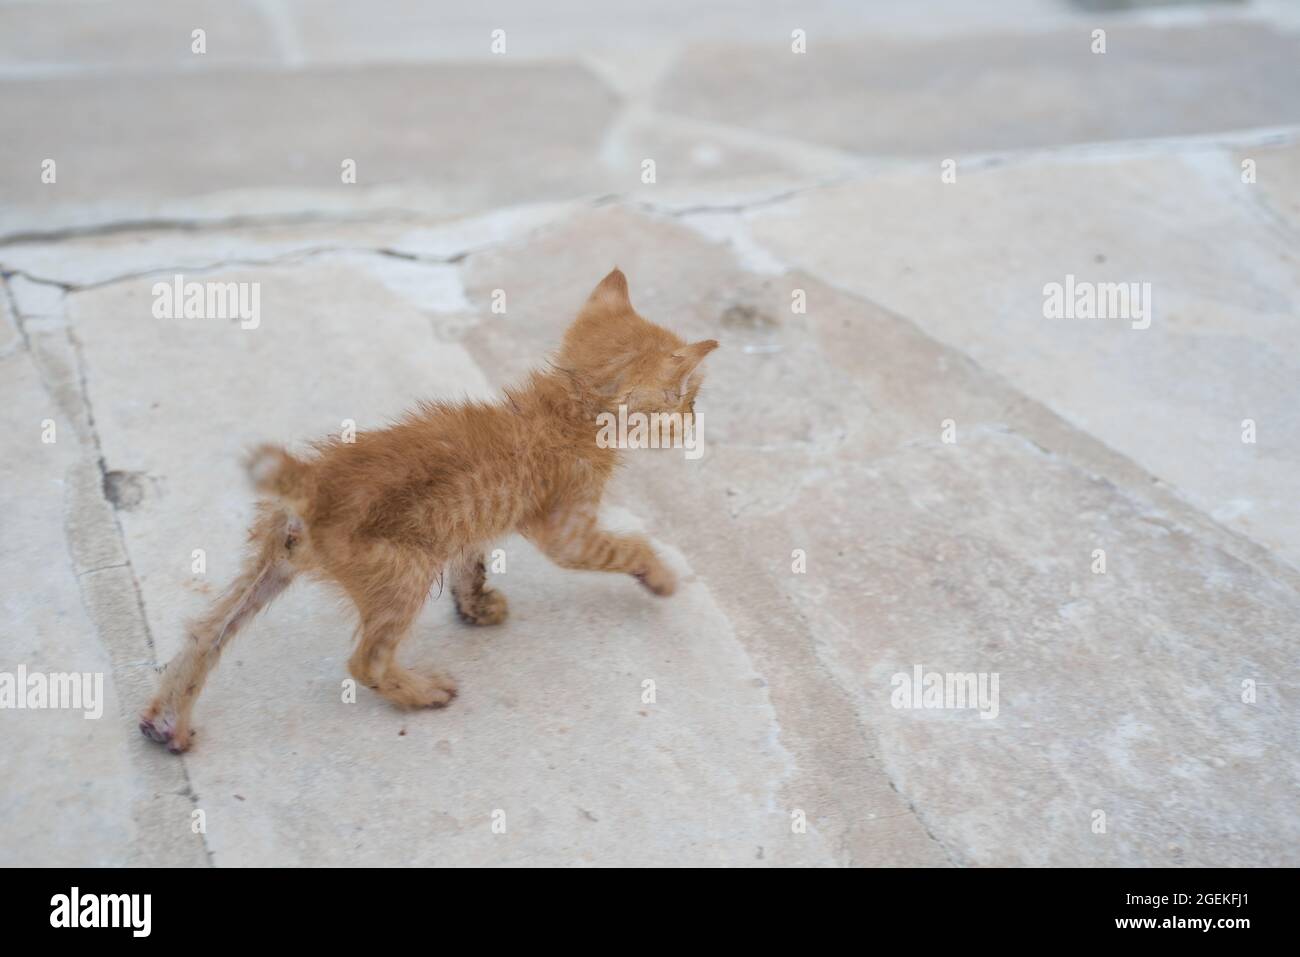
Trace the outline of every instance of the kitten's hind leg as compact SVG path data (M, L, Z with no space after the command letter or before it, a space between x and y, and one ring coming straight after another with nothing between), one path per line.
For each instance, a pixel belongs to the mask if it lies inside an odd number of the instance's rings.
M396 705L409 708L446 706L456 694L456 684L442 674L419 674L398 664L396 654L426 600L434 575L434 565L423 555L393 553L351 570L344 586L357 603L360 614L360 641L349 661L349 669L354 678L377 691Z
M298 570L293 563L295 551L302 543L302 528L299 520L278 509L266 508L249 534L254 549L238 577L211 606L206 614L190 624L184 645L164 669L159 690L141 716L140 729L148 738L166 745L174 753L181 753L189 747L192 735L192 711L207 677L225 648L241 628L290 584Z
M486 587L486 569L483 552L480 548L466 551L451 564L451 590L459 618L468 624L485 626L499 624L506 620L508 613L508 604L506 598L499 590Z
M419 608L408 606L404 609L375 610L363 615L360 643L349 664L352 675L368 684L395 705L406 708L443 707L450 703L457 690L454 681L440 673L422 674L403 667L396 660L397 649L408 633Z

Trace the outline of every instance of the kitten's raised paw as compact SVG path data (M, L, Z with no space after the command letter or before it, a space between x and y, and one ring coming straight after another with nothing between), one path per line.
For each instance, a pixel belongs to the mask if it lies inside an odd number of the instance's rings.
M457 694L457 686L453 680L440 674L424 675L405 670L391 670L379 684L376 690L391 702L403 708L441 708L447 706Z
M500 591L493 589L484 589L474 596L456 599L456 609L461 620L470 625L486 626L499 624L505 621L508 616L508 603L504 595Z
M671 596L675 592L676 586L676 577L667 567L661 564L656 564L647 570L635 574L634 577L645 587L656 595L663 597Z

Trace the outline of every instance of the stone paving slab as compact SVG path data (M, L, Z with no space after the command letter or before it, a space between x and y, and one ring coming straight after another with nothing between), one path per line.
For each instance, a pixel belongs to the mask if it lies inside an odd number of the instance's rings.
M62 443L56 426L53 444L41 443L39 436L57 410L46 396L30 355L19 351L0 360L1 411L5 433L30 439L12 443L14 454L3 456L0 490L5 516L5 533L0 539L0 571L6 579L3 621L4 672L13 674L21 662L30 672L75 671L110 675L104 691L112 696L111 671L95 630L82 609L77 581L68 561L63 529L63 475L76 458L76 438L65 422ZM0 847L0 862L10 865L28 860L34 850L53 863L110 863L124 853L132 836L128 796L133 784L127 763L115 697L101 704L107 720L87 720L81 712L37 710L5 711L6 747L0 751L0 774L10 784L0 792L6 828ZM53 816L68 823L56 833L41 834Z
M1300 83L1300 38L1259 23L1223 23L1197 28L1151 28L1123 22L1107 25L1107 52L1091 53L1093 24L1057 32L926 39L836 36L810 39L807 54L792 53L788 42L765 49L747 45L699 45L686 51L654 98L657 108L704 120L873 155L944 157L1122 139L1178 136L1292 123L1300 119L1300 104L1291 93Z
M7 285L0 285L0 304L0 356L6 356L21 346L22 336L11 302Z
M9 229L45 230L108 220L144 220L185 209L205 210L193 201L207 197L225 216L266 215L268 192L280 189L304 194L299 207L370 202L384 208L394 185L415 191L425 210L449 214L602 192L605 177L594 156L615 109L615 98L590 71L568 64L377 66L363 71L335 68L290 72L237 71L171 75L120 75L14 80L4 84L0 123L9 133L0 143L0 211ZM540 111L531 106L534 96L565 105L562 110ZM41 183L43 160L55 160L56 183ZM356 161L356 184L343 183L343 162Z
M200 228L195 224L98 233L93 230L52 243L46 240L11 241L0 247L6 269L11 270L10 289L25 315L47 315L67 290L82 289L134 278L206 274L230 265L271 265L281 262L299 262L315 257L358 253L433 264L452 264L466 254L538 228L565 214L571 203L538 203L494 210L486 214L438 221L401 219L390 221L343 222L325 221L307 224Z
M828 667L853 688L865 722L877 732L882 762L932 834L964 865L1024 866L1285 865L1300 840L1288 774L1274 775L1277 760L1289 761L1286 729L1296 702L1286 679L1293 662L1297 591L1152 516L1149 504L1131 500L1016 434L968 430L954 447L921 443L810 488L790 518L811 529L828 511L853 517L809 538L811 553L836 567L836 580L810 611ZM971 711L900 710L895 706L896 674L911 683L918 665L924 672L999 673L1000 695L996 719ZM1243 703L1244 681L1267 687L1257 702ZM1094 548L1106 550L1106 574L1092 573ZM1098 810L1105 815L1105 835L1093 832Z
M141 685L121 678L152 663L115 661L105 639L113 627L98 611L99 585L108 578L117 601L134 602L133 582L118 553L92 556L102 563L88 567L68 560L74 530L64 524L92 520L75 506L78 469L87 451L77 428L46 389L31 353L19 352L0 358L0 414L9 443L0 466L0 509L5 517L0 543L0 571L6 583L0 632L0 670L14 676L21 665L28 675L76 672L88 676L100 693L93 710L49 710L4 710L5 748L0 749L0 815L6 823L0 838L0 865L120 866L125 863L195 864L204 862L203 850L188 836L190 801L184 794L184 768L141 752L129 726ZM151 827L165 823L168 832L154 839ZM52 422L51 443L39 440ZM119 609L118 622L130 616Z
M753 239L776 255L899 312L1171 484L1208 514L1300 565L1300 528L1292 501L1300 437L1297 353L1280 346L1295 339L1294 305L1300 298L1300 262L1293 246L1258 209L1229 152L1212 151L1138 158L1026 164L958 171L956 183L943 184L937 171L898 172L801 196L779 207L754 211L748 222ZM1083 282L1150 282L1152 307L1150 328L1134 329L1135 319L1044 318L1044 286L1065 281L1068 274ZM1256 423L1256 443L1242 443L1244 419Z
M241 0L169 0L164 5L145 0L123 0L62 3L45 0L0 3L0 77L81 72L139 71L141 64L178 70L220 69L224 67L265 65L282 60L272 25L260 11L261 5ZM193 30L205 30L205 53L195 53Z
M1246 163L1253 163L1253 173L1259 196L1254 196L1268 215L1281 218L1290 230L1282 235L1282 242L1295 242L1300 230L1300 146L1293 144L1237 151L1235 158L1237 168L1247 175Z
M576 57L607 49L631 55L648 48L674 47L699 36L722 36L756 45L786 45L792 29L802 29L814 35L882 32L955 32L992 21L1012 29L1041 27L1070 19L1070 11L1058 4L1024 0L1009 0L974 11L964 0L922 0L906 4L841 3L834 0L804 0L796 6L778 2L727 2L703 4L686 0L666 0L649 7L634 0L611 0L594 6L581 0L562 0L541 7L526 0L497 0L489 6L435 7L417 0L374 0L364 8L341 0L288 0L282 5L296 35L299 55L308 62L498 58L491 46L493 29L505 31L506 57Z

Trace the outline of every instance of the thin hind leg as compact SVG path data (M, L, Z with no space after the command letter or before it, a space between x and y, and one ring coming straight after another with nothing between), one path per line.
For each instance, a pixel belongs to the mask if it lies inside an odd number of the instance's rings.
M301 525L282 511L266 509L249 532L254 547L240 574L202 617L189 624L184 645L164 669L159 691L141 716L140 729L147 737L164 744L174 753L184 752L191 743L193 708L208 676L225 648L240 628L290 584L297 570L292 563L293 551L300 543Z
M446 706L456 694L456 685L449 677L439 674L419 674L398 664L396 653L426 601L437 565L426 557L393 551L376 558L364 566L350 569L346 586L361 612L358 645L349 661L349 670L356 680L374 689L397 706L410 708Z

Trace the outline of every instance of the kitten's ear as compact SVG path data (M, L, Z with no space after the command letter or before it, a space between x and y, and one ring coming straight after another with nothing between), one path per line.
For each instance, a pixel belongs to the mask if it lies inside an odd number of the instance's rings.
M692 369L710 353L720 346L718 341L710 339L690 344L674 351L673 358L686 363Z
M687 345L675 351L668 360L673 366L672 370L678 384L677 392L684 393L686 381L706 356L720 345L716 340L709 339Z
M613 304L630 306L630 302L627 281L625 276L621 270L615 267L595 288L589 297L589 301L602 301Z

